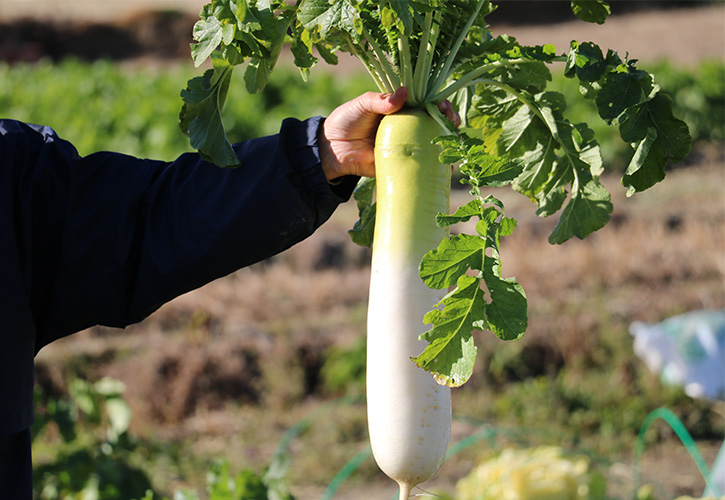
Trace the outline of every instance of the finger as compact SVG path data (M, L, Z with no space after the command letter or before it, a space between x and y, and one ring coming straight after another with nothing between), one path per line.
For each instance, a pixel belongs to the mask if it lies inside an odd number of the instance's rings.
M381 114L386 115L394 113L403 108L408 96L408 90L404 87L400 87L393 93L379 94L381 93L368 92L357 98L358 104L364 112L375 114Z
M399 87L388 99L388 103L389 101L391 107L389 112L383 114L389 114L394 113L402 109L406 102L408 97L408 89L405 87Z
M452 111L453 115L453 117L451 120L456 128L460 127L461 123L461 119L460 116L457 111Z
M441 113L453 123L455 127L459 127L461 122L459 114L453 109L452 105L447 99L439 104L438 108Z

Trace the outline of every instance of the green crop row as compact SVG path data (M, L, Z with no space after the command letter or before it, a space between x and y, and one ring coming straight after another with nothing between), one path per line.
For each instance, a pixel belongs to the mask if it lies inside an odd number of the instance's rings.
M188 79L203 73L189 65L179 64L157 68L133 68L104 61L89 63L67 60L57 65L47 62L30 65L9 65L0 63L0 116L50 126L62 137L72 142L83 156L102 149L168 161L191 149L186 138L177 127L178 116L182 103L180 93ZM276 73L264 94L250 95L245 92L240 72L228 99L225 119L230 138L235 141L276 133L282 120L287 117L305 118L329 113L335 106L373 87L363 78L334 78L329 72L317 74L311 82L303 83L296 70Z
M189 78L200 75L202 71L182 63L154 68L117 65L107 61L89 63L67 60L59 64L46 63L11 65L0 63L0 116L51 126L63 137L74 143L82 155L101 150L110 150L148 158L171 160L190 149L187 139L176 126L182 101L179 94ZM276 132L285 117L303 118L327 114L339 104L373 87L365 74L356 72L336 75L329 71L316 72L307 83L303 83L296 70L282 68L275 73L269 86L259 95L246 94L239 74L227 102L225 124L233 141L239 141ZM675 100L675 113L688 123L695 141L725 141L725 65L720 61L704 62L693 70L681 70L665 62L648 69L656 75L656 80ZM577 83L556 74L550 88L563 93L571 104L566 116L573 122L586 122L595 130L608 168L622 169L631 155L631 149L621 141L615 129L608 127L598 119L593 103L574 96L578 93Z

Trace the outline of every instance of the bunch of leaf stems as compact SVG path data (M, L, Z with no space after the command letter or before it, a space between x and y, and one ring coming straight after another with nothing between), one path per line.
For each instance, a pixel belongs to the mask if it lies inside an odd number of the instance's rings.
M356 43L350 35L346 35L347 49L360 60L381 92L394 92L399 86L405 86L409 92L407 106L427 109L434 118L438 119L437 105L457 92L467 87L482 84L492 84L514 94L518 99L526 100L511 88L503 88L496 80L480 78L487 73L501 67L525 64L533 61L523 58L496 61L479 66L453 81L449 82L450 77L461 67L456 64L456 57L469 31L486 0L479 0L452 45L436 60L436 51L442 24L443 14L441 10L430 11L425 14L416 58L412 56L408 33L401 33L397 40L397 52L398 66L394 65L374 37L363 26L360 41ZM530 106L534 112L538 112L535 106ZM555 58L563 62L566 57Z

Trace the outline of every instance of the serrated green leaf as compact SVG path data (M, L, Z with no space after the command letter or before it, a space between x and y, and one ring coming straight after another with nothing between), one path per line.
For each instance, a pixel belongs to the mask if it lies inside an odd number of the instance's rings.
M299 39L295 39L291 45L290 50L294 57L294 63L297 68L302 69L307 69L311 68L316 64L318 60L312 52L311 47Z
M443 239L437 248L429 252L424 256L419 268L419 274L424 283L430 288L439 289L450 287L455 284L459 276L463 274L470 268L477 269L482 265L486 242L479 237L466 234L462 234Z
M623 185L628 188L629 193L645 190L665 178L665 168L668 162L676 163L684 159L690 151L691 138L687 125L672 114L672 99L666 94L658 93L648 101L627 111L625 120L620 127L620 134L625 141L633 144L636 152L622 179Z
M609 5L605 2L601 0L572 0L571 3L572 11L576 16L584 21L599 24L604 24L611 11Z
M353 227L348 233L354 243L362 246L371 247L373 241L376 209L376 205L373 201L375 186L375 178L364 177L359 181L353 193L353 198L357 201L358 218Z
M603 227L609 221L612 208L611 197L607 189L592 178L577 191L573 193L569 202L562 213L556 226L549 237L549 243L554 244L561 244L574 236L583 239L593 232Z
M568 122L559 122L558 137L560 145L564 146L563 161L567 162L572 170L587 171L595 176L599 175L602 170L602 165L600 149L597 143L593 141L593 136L592 131L582 124L574 125Z
M498 337L503 340L514 340L519 338L525 333L528 322L526 294L523 289L514 278L501 278L498 264L496 259L487 257L483 277L485 283L491 297L491 302L486 305L485 312L487 327Z
M222 59L226 60L231 66L241 65L245 60L245 56L241 53L239 44L233 44L231 45L225 45L220 48L220 52Z
M493 205L497 207L500 211L503 214L504 206L503 202L492 195L489 195L484 198L480 201L484 204Z
M514 115L522 105L521 101L515 96L507 93L502 90L494 88L481 88L474 97L467 116L469 126L478 129L485 129L488 123L494 118L496 126L500 126L500 123Z
M445 135L434 138L432 142L439 145L443 150L448 149L453 149L460 150L460 145L464 139L464 138L454 135Z
M538 143L535 149L524 153L520 159L523 166L523 171L514 181L513 188L535 201L537 196L542 190L548 181L551 174L557 157L555 151L557 144L553 137L550 136L543 142Z
M515 66L515 71L509 79L505 80L506 84L519 88L525 89L531 92L538 92L544 89L552 79L551 72L545 63L541 62L532 63L528 63Z
M565 97L561 93L553 91L546 91L536 95L536 103L540 108L549 110L550 113L559 115L565 111L567 105Z
M411 11L411 4L410 0L387 0L387 2L395 13L402 24L403 30L406 35L411 33L413 28L413 15Z
M270 62L266 59L256 59L250 60L244 73L244 80L246 89L248 93L252 94L261 92L266 86L268 82L268 77L271 71Z
M193 37L197 43L191 45L191 53L195 66L198 67L207 60L213 51L218 47L222 40L224 25L217 18L210 16L196 22L193 29Z
M285 12L276 17L269 19L265 17L265 23L264 27L265 35L265 41L259 45L263 50L263 57L254 57L249 63L244 76L247 91L252 94L261 92L266 86L269 80L269 77L276 64L284 44L286 34L293 17L289 12Z
M506 34L502 34L485 40L481 44L481 50L487 54L502 54L512 49L517 43L515 38Z
M193 30L193 39L198 42L191 45L191 51L194 62L197 67L207 59L220 44L224 46L232 44L237 33L237 28L246 28L239 21L235 3L229 0L214 0L202 8L199 19L195 24ZM230 64L236 64L230 60ZM246 5L246 1L241 3Z
M546 45L529 46L522 46L521 49L522 54L528 59L546 62L551 62L556 56L556 46L553 44L544 44ZM547 80L551 79L550 74Z
M536 213L539 217L547 217L551 216L559 210L563 205L568 195L567 186L571 183L574 178L574 174L571 168L565 163L560 161L556 161L550 176L536 197L538 207Z
M489 154L483 145L475 145L470 148L466 157L465 164L461 166L461 172L465 174L468 183L473 184L479 187L490 186L499 186L512 182L521 172L522 166L519 162L496 156Z
M657 138L657 133L654 128L650 128L646 137L638 143L634 154L623 177L622 181L623 185L627 187L627 196L632 196L637 190L635 186L648 187L664 179L665 173L664 162L658 157L657 153L651 154L651 148ZM647 168L649 161L654 165Z
M464 157L461 151L457 149L449 148L443 150L440 154L438 160L441 164L448 165L452 165L457 163L463 159Z
M205 71L203 76L189 80L187 88L180 93L184 102L180 115L179 127L189 137L191 146L199 151L201 157L221 167L230 167L239 165L239 160L226 136L221 116L221 111L229 86L232 74L232 66L225 66Z
M547 65L543 62L531 62L530 60L523 64L511 65L503 66L490 74L491 77L517 89L525 90L531 93L537 93L543 90L552 78L551 74ZM517 57L524 57L520 53Z
M496 220L500 215L500 211L495 207L490 206L485 208L480 215L480 218L479 222L485 226L485 230L478 228L477 229L478 234L485 238L491 235L491 227L496 224Z
M363 212L353 226L348 232L353 242L361 246L371 247L373 242L376 211L376 204L372 204Z
M672 99L668 94L658 93L651 99L632 111L637 117L633 120L629 118L620 128L620 132L624 141L633 142L637 139L635 127L645 125L652 126L657 130L658 136L662 137L668 158L675 162L681 161L688 154L690 147L689 131L683 121L674 116L672 110ZM642 130L641 139L648 133Z
M477 351L471 333L475 324L485 320L483 314L485 305L479 279L474 277L461 276L455 291L447 295L440 303L445 307L441 310L435 309L427 314L423 320L428 324L434 324L430 331L421 334L420 338L430 343L421 354L412 359L418 366L432 373L438 383L452 387L460 386L468 380L472 373Z
M648 98L653 88L651 75L643 71L614 72L607 75L601 88L597 94L596 101L599 114L604 121L610 125L618 122L621 115L628 109L641 103Z
M474 216L478 218L476 229L480 237L463 234L446 239L434 250L425 255L420 266L420 277L430 288L444 288L457 284L456 288L445 297L436 308L425 315L424 321L433 325L431 329L420 337L430 343L424 352L413 360L421 367L432 372L439 383L456 386L466 381L472 372L475 348L469 334L475 329L490 329L499 337L505 339L518 338L526 329L526 301L524 292L514 279L503 279L500 275L499 247L501 237L511 234L517 224L515 220L504 216L503 202L491 196L483 198L478 191L476 199L457 209L452 215L438 215L439 225L444 226L469 220ZM487 303L481 287L482 280L486 283L491 300ZM476 277L467 274L471 269L480 271Z
M236 0L233 5L237 8L232 10L237 20L237 24L242 31L249 32L262 29L262 24L248 4L247 0ZM263 2L259 2L260 6Z
M363 177L358 182L353 192L353 199L356 200L358 211L360 213L367 209L373 202L376 183L375 178L369 177Z
M332 65L338 65L338 58L331 48L326 45L318 42L315 46L319 54L327 64Z
M537 143L535 136L536 134L532 134L530 128L533 123L535 127L534 115L527 106L520 106L516 113L510 118L504 121L500 137L500 141L503 146L504 151L508 152L529 151L534 148Z
M239 52L245 60L251 57L260 58L264 58L269 57L269 52L265 45L258 40L253 34L239 31L237 31L233 45Z
M301 3L297 15L298 19L305 29L312 31L318 28L321 39L325 39L334 31L348 32L348 34L352 35L357 33L356 22L359 18L358 12L353 2L348 0L342 0L331 2L324 0L306 0Z
M597 81L604 75L608 65L608 61L604 56L600 47L592 42L586 42L580 43L572 40L566 64L565 74L570 77L576 75L579 80L586 82L592 82Z
M507 217L503 217L500 223L500 237L503 237L511 235L515 229L517 225L517 220L512 218Z
M460 207L452 214L439 214L436 218L437 224L441 227L446 227L454 224L468 221L472 217L481 215L481 203L478 199L474 199L467 203L467 204Z

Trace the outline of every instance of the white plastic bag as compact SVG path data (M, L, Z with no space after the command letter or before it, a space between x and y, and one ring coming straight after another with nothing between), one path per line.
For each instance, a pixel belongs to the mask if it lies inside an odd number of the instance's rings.
M676 316L659 323L653 324L638 322L631 324L630 331L634 338L634 352L652 372L659 373L664 383L683 386L686 393L692 398L725 399L725 310L701 310Z

